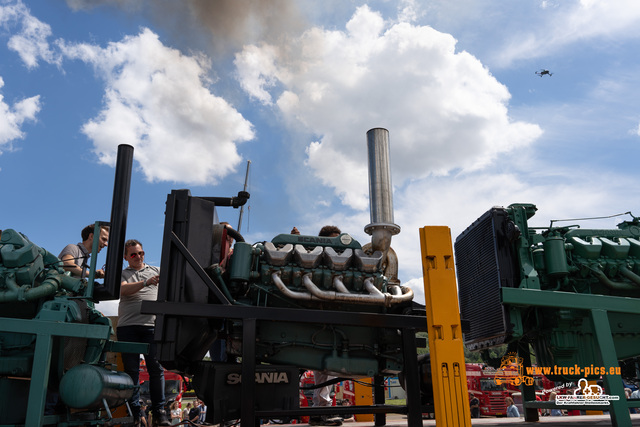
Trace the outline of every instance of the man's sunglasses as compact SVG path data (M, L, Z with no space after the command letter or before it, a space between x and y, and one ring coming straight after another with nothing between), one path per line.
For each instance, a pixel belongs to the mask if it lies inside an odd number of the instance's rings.
M132 259L137 257L138 256L142 257L143 255L144 257L145 253L144 251L141 251L136 253L132 253L128 256Z

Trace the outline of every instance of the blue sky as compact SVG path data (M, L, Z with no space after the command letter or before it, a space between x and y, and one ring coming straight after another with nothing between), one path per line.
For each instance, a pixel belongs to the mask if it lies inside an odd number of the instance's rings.
M418 228L427 225L451 226L453 239L489 207L527 201L539 206L534 225L547 226L550 219L604 216L630 211L638 215L637 155L640 138L640 3L631 0L533 1L301 1L107 0L0 0L0 183L2 190L1 229L14 228L55 255L67 244L79 241L82 227L97 220L109 220L117 145L124 142L135 147L127 237L143 241L148 263L159 265L166 195L175 188L189 188L195 196L232 196L242 189L247 161L252 160L248 191L252 194L241 230L248 242L267 240L296 226L305 234L316 234L322 225L333 223L365 244L369 239L362 229L369 224L366 131L381 126L389 129L396 222L403 230L391 243L399 257L400 279L422 295L422 284ZM237 226L239 210L219 209L219 217ZM601 228L615 226L617 218L596 223ZM554 76L538 77L534 71L550 69Z

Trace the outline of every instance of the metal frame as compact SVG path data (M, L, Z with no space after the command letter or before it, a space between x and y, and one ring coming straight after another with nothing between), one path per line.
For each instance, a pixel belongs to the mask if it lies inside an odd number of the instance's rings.
M241 421L244 425L252 425L256 419L287 415L296 416L300 415L361 414L375 414L376 427L386 424L385 413L407 413L410 427L422 426L422 414L420 402L420 391L415 332L427 328L424 316L392 315L337 311L264 307L233 305L205 272L187 244L188 237L187 224L187 206L190 199L199 199L210 202L215 206L230 206L237 207L243 205L249 197L247 192L239 192L238 197L220 198L191 196L188 190L173 190L167 200L161 267L164 272L161 276L157 301L142 301L141 313L156 314L155 339L167 345L166 335L175 336L178 318L224 319L240 319L243 324L242 386ZM283 411L255 411L256 331L258 323L270 321L362 326L372 328L389 328L401 330L407 382L407 406L384 405L384 378L380 376L374 378L374 389L378 390L373 406L351 406L343 409L339 407L305 408ZM182 286L183 274L188 265L195 272L194 279L199 280L207 290L210 299L217 300L216 304L186 301L172 288ZM166 271L174 265L181 265L172 271ZM164 356L171 357L170 347ZM213 221L217 221L215 209Z
M521 288L501 288L502 304L518 306L533 306L557 308L567 308L588 311L601 357L603 366L618 366L618 360L607 312L614 312L640 314L640 305L636 298L584 294ZM627 427L632 425L630 416L629 407L640 407L640 402L636 401L627 402L624 398L625 395L620 375L605 375L603 379L606 390L612 395L620 396L620 400L613 400L610 406L589 406L588 410L599 410L610 411L612 426ZM523 392L523 405L525 409L525 421L537 421L537 408L575 408L585 409L585 406L559 406L545 402L527 401ZM530 412L528 408L534 408Z
M413 316L344 312L338 311L239 306L216 304L159 302L143 301L141 312L155 314L161 322L165 321L164 317L190 317L240 319L243 324L242 384L241 423L245 425L254 425L255 421L261 418L273 418L285 415L294 416L333 415L342 413L363 414L375 414L375 426L382 426L386 424L386 413L400 413L408 415L408 427L422 426L422 410L420 402L420 389L415 332L426 330L426 322L422 316ZM378 376L374 382L375 402L373 406L326 407L304 408L291 410L255 411L256 331L258 322L285 321L324 324L335 324L383 328L396 328L402 330L403 351L407 384L407 406L384 405L383 376ZM303 310L305 316L299 316Z
M111 327L107 325L76 323L64 323L26 319L2 318L2 331L36 335L36 340L28 398L27 415L24 425L31 426L39 426L47 424L54 424L58 425L63 421L59 415L44 415L47 386L49 379L54 341L69 337L105 340L109 342ZM119 343L113 342L109 350L113 351L146 352L148 346L144 344L132 343ZM67 425L72 421L66 420Z

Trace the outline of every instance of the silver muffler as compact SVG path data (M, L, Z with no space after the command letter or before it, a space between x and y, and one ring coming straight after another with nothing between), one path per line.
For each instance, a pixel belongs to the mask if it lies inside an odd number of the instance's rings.
M370 213L371 223L364 228L365 232L372 236L372 251L381 251L384 259L389 251L392 236L400 233L400 226L394 223L392 188L389 157L389 133L387 129L381 128L374 128L367 132L369 175Z
M396 253L391 247L392 236L400 233L400 226L394 223L393 200L389 155L389 133L387 129L381 128L374 128L367 132L369 172L370 211L371 223L364 228L365 232L373 237L371 243L362 248L371 254L379 250L382 254L384 275L388 277L390 284L400 285L398 278L398 265Z

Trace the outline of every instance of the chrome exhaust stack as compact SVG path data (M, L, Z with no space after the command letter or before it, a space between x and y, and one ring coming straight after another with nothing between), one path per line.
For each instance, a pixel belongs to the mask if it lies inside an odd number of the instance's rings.
M374 128L367 131L370 207L370 213L371 223L364 228L365 232L372 236L371 246L372 252L379 251L383 253L383 260L387 256L391 243L392 236L400 233L400 227L394 221L391 178L389 156L389 133L387 129L381 128Z

